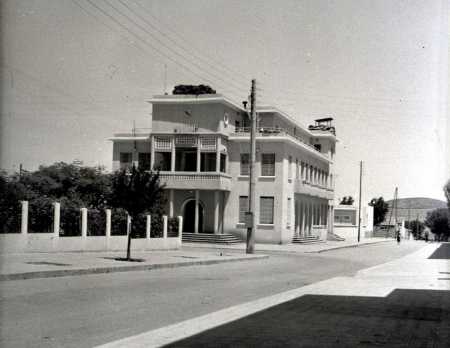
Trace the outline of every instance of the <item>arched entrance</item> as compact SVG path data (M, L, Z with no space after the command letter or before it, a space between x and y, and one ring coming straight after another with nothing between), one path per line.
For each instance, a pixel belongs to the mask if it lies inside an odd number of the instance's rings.
M194 233L195 231L195 200L193 199L188 201L187 201L184 206L183 213L183 232L187 232ZM198 203L199 216L198 231L199 233L203 233L203 216L204 212L202 204Z

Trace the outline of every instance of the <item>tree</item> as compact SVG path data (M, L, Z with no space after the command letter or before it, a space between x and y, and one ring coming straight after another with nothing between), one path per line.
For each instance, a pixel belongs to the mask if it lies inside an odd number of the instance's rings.
M443 241L447 240L450 236L450 214L448 208L439 208L427 213L425 221L425 225L430 228L431 232L436 235L438 240Z
M409 229L411 232L414 238L414 239L419 240L417 239L422 239L422 235L424 231L425 227L424 223L420 221L416 220L411 220L413 221L405 221L405 228Z
M444 193L446 197L447 201L448 208L450 209L450 180L448 180L448 182L446 184L443 189L444 189Z
M193 95L212 94L216 94L216 91L210 87L211 86L200 84L202 85L185 85L181 84L174 87L172 94L177 95Z
M140 215L153 209L157 206L161 204L162 196L164 185L160 184L159 172L155 172L147 171L141 168L137 168L133 166L131 171L125 170L118 171L113 175L112 182L111 205L117 208L122 208L126 210L132 221L127 243L127 255L126 260L131 261L131 239L137 232L133 221L138 219Z
M380 198L374 198L370 201L369 205L373 207L374 209L374 225L378 225L382 222L384 221L386 214L387 213L389 209L389 204L384 201L383 197L378 197Z
M339 204L342 205L353 205L354 202L354 198L351 196L344 196Z

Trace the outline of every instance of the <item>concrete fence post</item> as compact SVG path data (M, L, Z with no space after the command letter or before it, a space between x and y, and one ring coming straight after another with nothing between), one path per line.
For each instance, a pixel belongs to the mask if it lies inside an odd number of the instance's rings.
M167 239L168 223L168 217L167 215L163 215L163 238L166 239Z
M183 222L183 218L182 216L178 216L178 236L181 244L182 240L182 235L183 229L182 231Z
M28 201L21 201L21 234L26 235L28 232L28 211L29 213L28 205Z
M54 212L53 229L53 233L55 238L57 238L59 237L60 229L60 203L58 202L54 202Z
M82 238L86 238L87 236L87 208L82 208L80 209L81 213L81 236Z
M151 215L146 215L146 239L150 239L151 233Z
M111 236L111 209L105 209L106 220L105 233L106 238L112 237Z

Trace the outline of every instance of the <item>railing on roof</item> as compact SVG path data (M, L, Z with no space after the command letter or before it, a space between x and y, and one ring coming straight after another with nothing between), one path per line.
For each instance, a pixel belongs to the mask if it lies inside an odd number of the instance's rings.
M303 138L285 129L278 127L257 127L257 136L288 136L304 144L318 152L321 153L321 152ZM238 135L247 136L250 132L251 127L236 127L235 134Z

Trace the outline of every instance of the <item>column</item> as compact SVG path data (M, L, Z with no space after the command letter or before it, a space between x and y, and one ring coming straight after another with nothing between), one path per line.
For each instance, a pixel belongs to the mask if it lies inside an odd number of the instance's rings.
M81 236L82 238L86 238L87 236L87 208L82 208L80 209L81 213Z
M169 191L169 217L173 217L174 211L174 191L175 190L171 189Z
M21 201L21 234L27 234L28 232L28 201Z
M55 202L54 205L54 211L53 228L53 232L55 237L59 237L60 227L60 204L59 202Z
M175 137L172 137L171 140L171 172L173 172L175 171L176 157Z
M300 234L303 236L307 235L306 234L305 227L306 229L306 208L305 203L302 199L301 202L301 223Z
M109 238L111 235L111 209L105 209L106 219L105 234L106 238Z
M151 145L150 152L150 170L152 170L154 169L155 151L155 145L154 136L151 136L150 141Z
M294 206L295 208L295 236L297 236L297 238L300 234L300 204L298 198L295 202Z
M199 227L199 190L195 190L195 215L194 219L195 223L194 228L194 233L198 233Z
M167 215L163 215L163 239L167 239L168 223L168 219Z
M220 172L220 154L221 142L221 138L219 135L216 140L216 172Z
M197 173L199 173L201 168L201 141L200 137L197 137L197 169Z
M178 216L178 234L180 245L181 247L182 241L182 235L183 229L182 231L183 223L183 218L182 216Z
M219 224L219 191L215 190L217 191L214 191L214 233L217 234L218 234L219 230L218 226Z
M150 239L151 237L151 215L146 215L146 239Z

